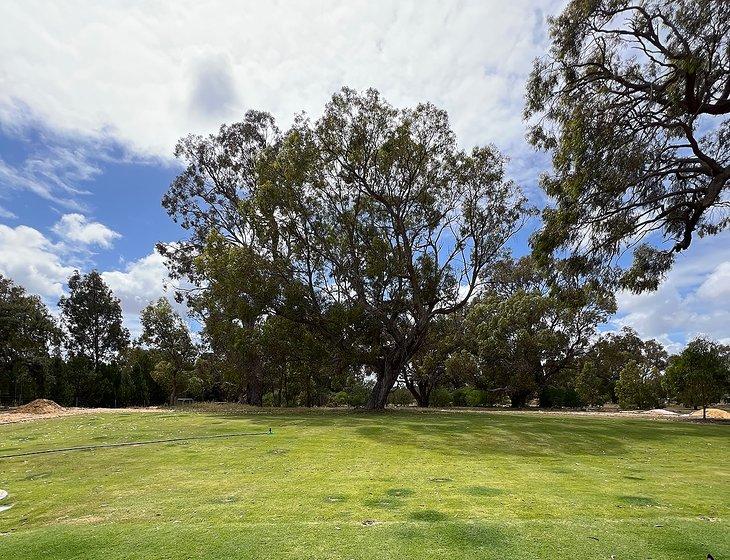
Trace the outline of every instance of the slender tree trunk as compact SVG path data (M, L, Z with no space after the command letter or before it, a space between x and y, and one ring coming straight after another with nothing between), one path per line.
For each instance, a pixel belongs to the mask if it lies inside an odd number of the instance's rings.
M703 420L706 420L706 405L703 405Z
M173 406L175 405L177 396L177 375L173 373L172 382L172 388L170 398L170 405Z

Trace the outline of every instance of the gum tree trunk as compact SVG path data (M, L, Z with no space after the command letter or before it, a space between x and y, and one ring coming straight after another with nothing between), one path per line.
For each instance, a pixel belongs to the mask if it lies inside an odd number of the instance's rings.
M388 395L397 381L400 373L400 368L393 365L386 364L382 371L378 372L376 382L366 406L368 410L383 410L387 403Z

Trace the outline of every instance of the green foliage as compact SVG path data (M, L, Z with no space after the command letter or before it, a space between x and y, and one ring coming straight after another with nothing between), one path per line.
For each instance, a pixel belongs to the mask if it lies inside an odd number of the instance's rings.
M344 390L333 394L330 398L330 404L333 406L345 406L349 404L350 395Z
M157 302L151 303L142 310L140 317L142 328L141 343L154 350L159 358L152 372L152 376L158 384L169 390L169 404L175 404L178 394L185 390L187 384L194 379L193 362L198 352L192 341L188 328L166 298L160 298ZM194 380L194 387L201 395L203 391L202 380Z
M580 406L581 402L580 398L576 390L572 387L567 386L565 387L547 387L540 392L539 397L541 407L556 408L575 408Z
M602 381L597 374L595 363L590 360L586 360L575 380L575 389L580 400L584 404L590 406L595 406L603 404L608 401L608 395L602 391Z
M502 398L500 392L484 390L473 387L466 386L452 391L452 402L454 406L465 407L480 407L493 406L499 403Z
M477 389L471 388L466 388L464 397L466 406L472 407L476 407L487 406L489 403L489 393L485 391Z
M583 357L590 348L590 340L598 324L604 321L615 309L615 297L594 276L577 274L557 261L548 269L539 268L530 256L516 261L504 260L490 270L489 282L490 288L483 293L471 308L467 317L467 338L474 341L473 354L479 365L472 384L484 389L495 390L500 389L509 395L513 406L524 406L531 395L539 395L541 406L550 406L548 389L569 387ZM460 356L461 369L473 369L473 365Z
M583 387L593 392L593 397L584 399L585 404L602 404L609 401L617 403L616 388L620 371L632 360L636 361L642 371L665 371L668 355L666 351L660 343L654 340L642 340L636 332L625 326L620 332L601 335L594 343L587 354L585 363L591 362L596 380L584 380L588 384L595 383L595 387Z
M455 357L464 343L464 318L462 313L458 312L445 317L438 317L433 322L420 349L404 369L401 375L404 383L421 407L428 407L434 391L441 385L449 381L459 383L469 374L464 371L457 371L459 364L459 358ZM449 369L450 360L454 362Z
M122 312L119 299L115 297L100 275L95 269L83 276L76 270L68 280L69 296L61 296L58 304L61 310L61 319L66 335L66 347L70 356L88 360L94 373L98 372L100 365L109 363L118 358L120 354L129 344L129 332L122 326Z
M635 360L630 360L620 372L616 388L619 406L624 409L648 409L658 406L663 399L661 377L656 369L647 371L642 369Z
M60 332L50 313L39 297L26 294L25 289L0 275L0 403L4 394L8 396L11 402L24 402L28 395L46 394L51 390L49 377L50 353L59 343Z
M348 389L348 404L353 407L357 408L361 408L366 405L372 390L372 384L366 385L358 384Z
M335 94L315 122L300 116L286 134L280 135L269 115L249 111L243 122L221 128L219 134L206 138L191 136L180 141L176 153L187 165L163 199L163 206L191 232L187 241L159 249L169 258L174 274L189 276L205 289L198 308L206 320L206 332L213 338L213 322L229 326L234 318L249 335L259 319L275 314L303 326L325 345L338 347L333 362L363 364L377 378L368 406L382 408L392 387L418 353L435 319L463 308L480 281L480 273L503 252L506 243L521 226L525 201L518 188L504 178L504 158L492 147L477 147L466 153L458 147L445 112L427 104L399 110L386 103L374 89L361 94L346 88ZM246 371L260 372L255 344L246 346L255 356ZM206 291L219 289L230 298L207 297ZM217 312L229 321L214 319ZM224 338L243 339L229 333Z
M429 406L434 407L444 407L448 406L452 404L452 396L448 389L444 387L436 387L432 392L430 396Z
M551 47L545 57L536 61L528 83L525 117L532 122L529 139L536 147L552 152L553 172L543 178L542 187L557 204L543 211L544 226L532 241L537 254L543 257L566 249L572 252L582 266L605 267L612 282L635 291L655 289L674 261L674 254L688 248L696 235L716 234L730 225L725 205L730 181L728 80L730 76L730 3L717 1L635 0L571 0L560 15L550 20ZM661 231L664 243L641 245L633 251L633 265L625 272L616 263L623 252L652 231Z
M729 349L705 338L700 337L691 341L682 352L671 360L666 373L666 386L671 396L684 404L691 406L700 406L704 409L710 404L719 400L730 391L730 353Z
M388 400L389 404L396 406L408 406L414 403L414 397L408 389L404 387L398 387L393 390L389 395Z

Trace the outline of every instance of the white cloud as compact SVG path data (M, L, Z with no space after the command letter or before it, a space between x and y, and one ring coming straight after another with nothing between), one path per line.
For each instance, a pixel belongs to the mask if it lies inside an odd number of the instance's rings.
M101 172L99 167L91 163L87 148L52 145L40 151L32 153L20 163L11 164L0 157L0 191L29 191L45 199L65 207L75 209L83 209L83 204L78 201L79 196L88 195L89 191L79 187L80 183L91 180ZM2 110L0 110L0 121L2 121ZM41 141L36 146L44 145ZM0 78L3 71L0 67Z
M17 215L12 212L1 206L0 207L0 218L7 219L16 219Z
M13 228L0 223L0 274L25 287L28 292L41 296L54 313L58 299L66 290L68 278L75 269L86 270L82 262L78 262L75 253L69 253L63 242L55 243L37 229L22 225ZM125 324L134 336L140 335L139 313L149 303L161 297L169 297L173 305L183 317L186 313L185 307L174 302L165 284L168 277L163 258L157 252L153 252L126 265L123 270L101 271L103 279L121 301Z
M700 297L711 300L715 299L719 300L727 298L730 299L730 262L723 262L718 266L706 280L702 283L697 292Z
M83 215L76 213L62 215L62 219L53 226L53 231L63 239L67 241L72 241L81 243L85 245L94 245L106 248L110 248L114 240L122 236L121 235L100 222L91 222Z
M163 258L158 253L154 252L148 255L130 263L122 270L105 271L101 274L104 280L122 302L122 306L125 312L131 314L138 314L149 303L167 294L166 293L164 284L167 279L167 272Z
M660 339L670 350L678 350L691 338L701 333L721 341L730 341L730 231L715 236L696 240L689 250L679 256L676 264L657 291L638 295L624 292L618 294L619 312L609 324L618 327L626 325L635 328L641 336Z
M118 140L136 153L170 158L175 141L188 132L206 132L252 108L270 110L284 126L301 110L317 114L331 94L345 84L360 89L374 86L398 106L429 100L449 110L456 132L465 145L494 141L506 151L524 145L521 115L525 80L533 58L544 51L545 16L559 12L563 0L514 0L510 2L449 2L416 0L397 2L314 0L303 2L249 2L234 4L219 2L186 2L145 4L80 2L72 9L65 5L32 1L3 4L0 29L0 120L7 127L21 127L31 121L68 134Z
M62 250L58 245L54 244L36 229L23 225L13 228L0 224L0 273L23 286L30 292L51 300L58 298L62 294L64 284L75 268L62 260Z

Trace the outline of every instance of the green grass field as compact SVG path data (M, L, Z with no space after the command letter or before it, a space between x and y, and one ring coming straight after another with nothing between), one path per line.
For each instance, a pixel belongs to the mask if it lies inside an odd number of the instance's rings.
M76 416L0 426L0 455L71 446L189 436L273 430L273 434L0 459L0 486L11 494L2 503L14 506L0 515L0 558L7 560L92 558L105 560L155 558L368 559L533 558L703 560L709 551L719 560L730 556L730 425L511 413L441 413L393 412L373 415L333 412L229 414L218 412L115 413Z

